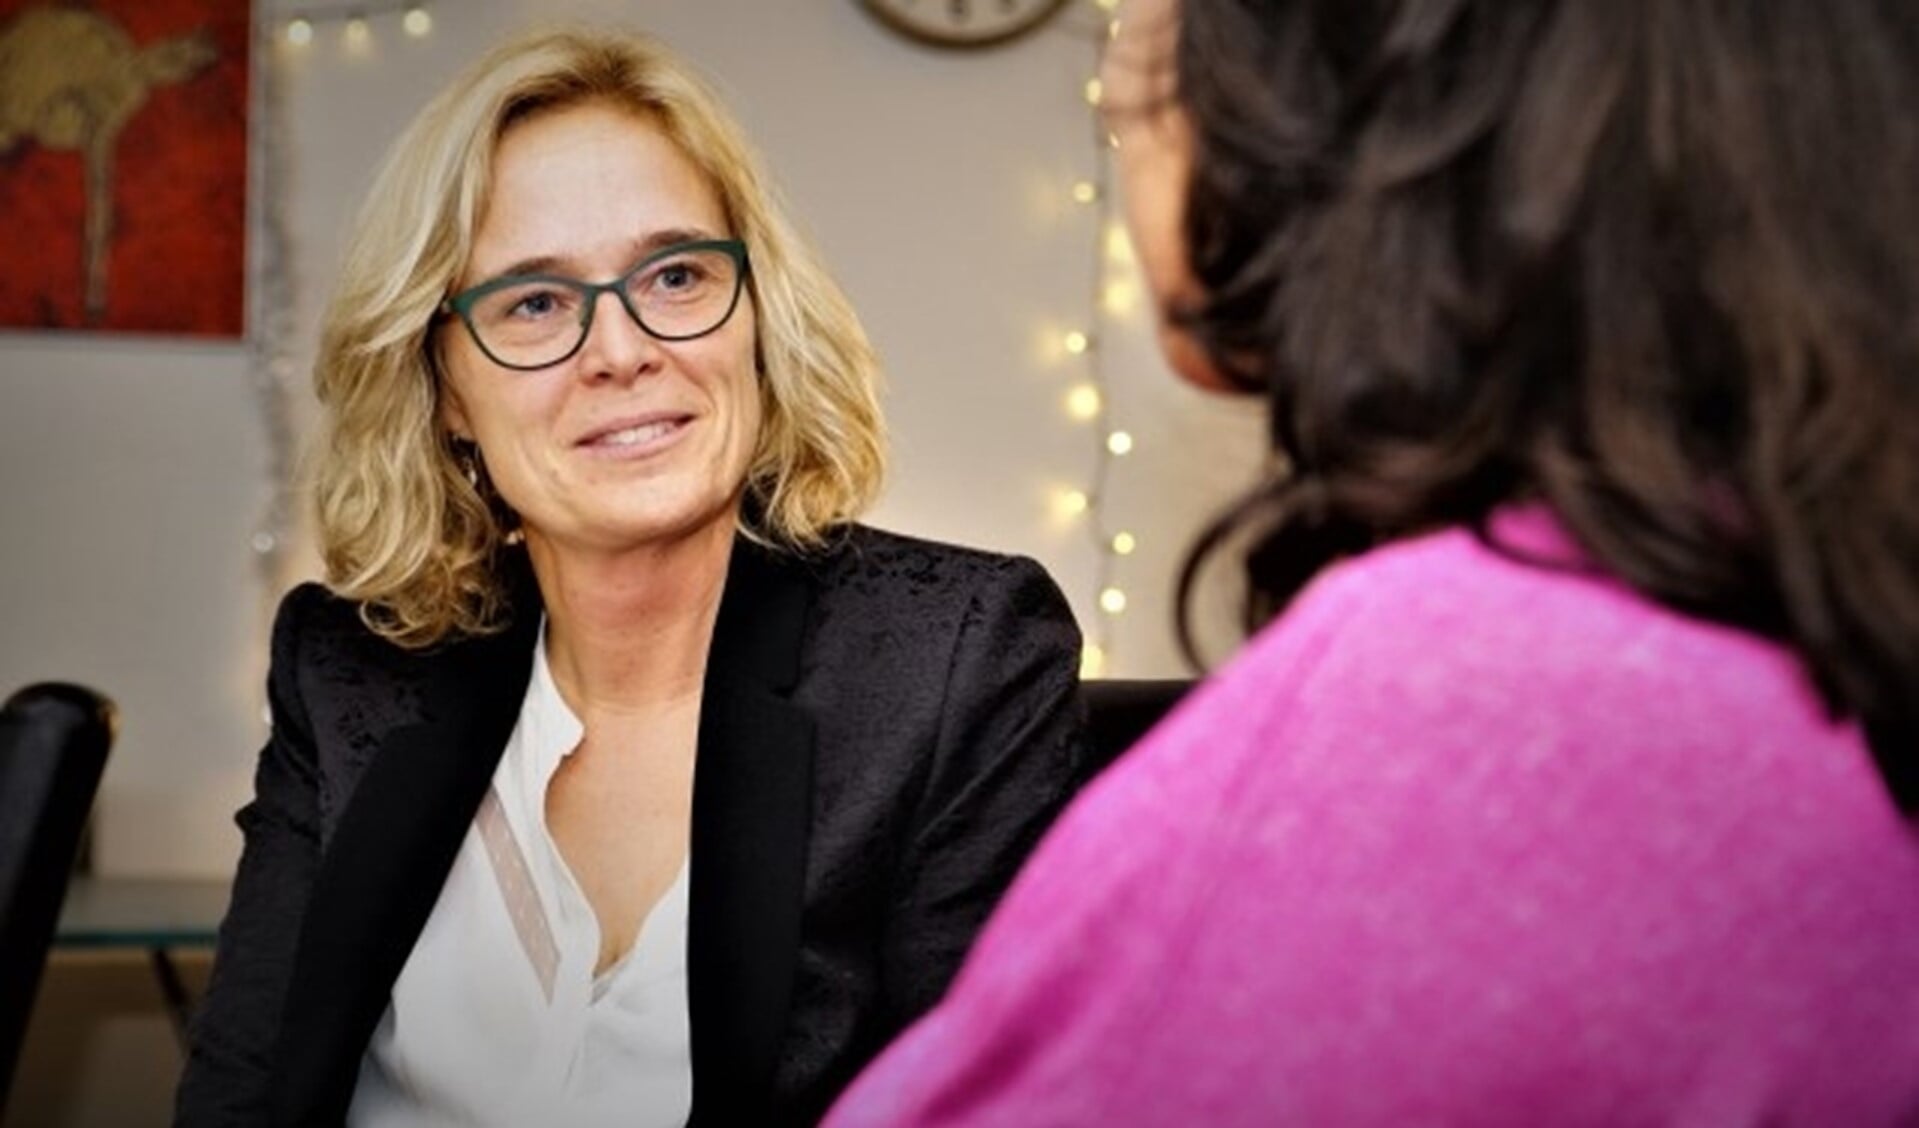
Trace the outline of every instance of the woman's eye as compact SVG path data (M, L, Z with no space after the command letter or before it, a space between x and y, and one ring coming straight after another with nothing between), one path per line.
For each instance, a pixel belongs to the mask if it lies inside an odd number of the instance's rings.
M559 295L550 291L540 291L522 296L513 304L509 311L509 316L529 318L539 318L549 316L559 311L562 305Z
M700 272L695 264L682 262L668 264L661 268L656 276L656 281L660 288L668 291L683 290L697 285L701 278Z
M639 280L638 293L646 299L681 301L703 295L715 285L715 270L697 256L688 256L663 262L646 271L644 278Z
M578 316L578 297L567 288L549 283L527 282L507 286L489 293L474 306L472 314L475 321L487 327L532 326L562 321L569 316Z

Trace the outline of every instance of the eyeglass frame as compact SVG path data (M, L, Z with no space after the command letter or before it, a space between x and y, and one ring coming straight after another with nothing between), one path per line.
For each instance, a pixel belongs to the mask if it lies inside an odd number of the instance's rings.
M529 372L550 368L571 359L585 346L602 293L613 293L636 326L657 341L682 342L708 336L723 327L736 312L750 266L747 247L741 239L690 240L663 247L649 254L616 279L599 284L561 275L541 273L507 275L478 284L443 300L437 310L441 316L457 314L475 344L491 362L512 370ZM488 347L472 319L472 305L495 291L534 282L562 285L582 295L583 307L578 338L572 347L554 360L530 365L512 363L501 359ZM635 307L625 285L638 273L662 259L695 251L724 251L734 262L736 270L734 291L724 313L708 328L692 334L663 334L648 326Z

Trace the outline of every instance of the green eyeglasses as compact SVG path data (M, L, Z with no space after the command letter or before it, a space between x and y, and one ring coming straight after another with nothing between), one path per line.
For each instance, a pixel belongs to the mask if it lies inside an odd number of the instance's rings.
M659 341L687 341L715 332L729 319L738 303L747 271L747 250L742 240L685 241L648 255L620 278L604 283L591 283L556 275L538 274L510 275L479 284L443 301L441 314L457 313L484 354L500 366L523 371L542 369L568 360L584 346L601 293L614 293L635 324Z

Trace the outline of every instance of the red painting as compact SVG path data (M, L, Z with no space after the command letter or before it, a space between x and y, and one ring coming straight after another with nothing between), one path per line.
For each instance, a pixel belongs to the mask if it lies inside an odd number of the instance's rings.
M242 334L245 303L249 0L0 0L0 326L236 337Z

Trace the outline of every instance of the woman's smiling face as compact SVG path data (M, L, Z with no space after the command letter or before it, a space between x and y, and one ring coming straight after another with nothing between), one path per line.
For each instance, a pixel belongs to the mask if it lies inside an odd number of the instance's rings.
M717 330L688 341L661 341L640 328L613 293L596 295L590 331L576 353L551 366L523 372L494 362L455 317L440 326L444 422L455 435L476 441L495 487L521 520L530 544L615 553L675 539L734 520L762 422L755 357L755 309L747 292ZM588 103L534 114L508 127L496 148L490 197L456 292L507 275L537 273L600 283L624 276L641 260L669 245L733 236L719 193L673 141L642 114L607 103Z

